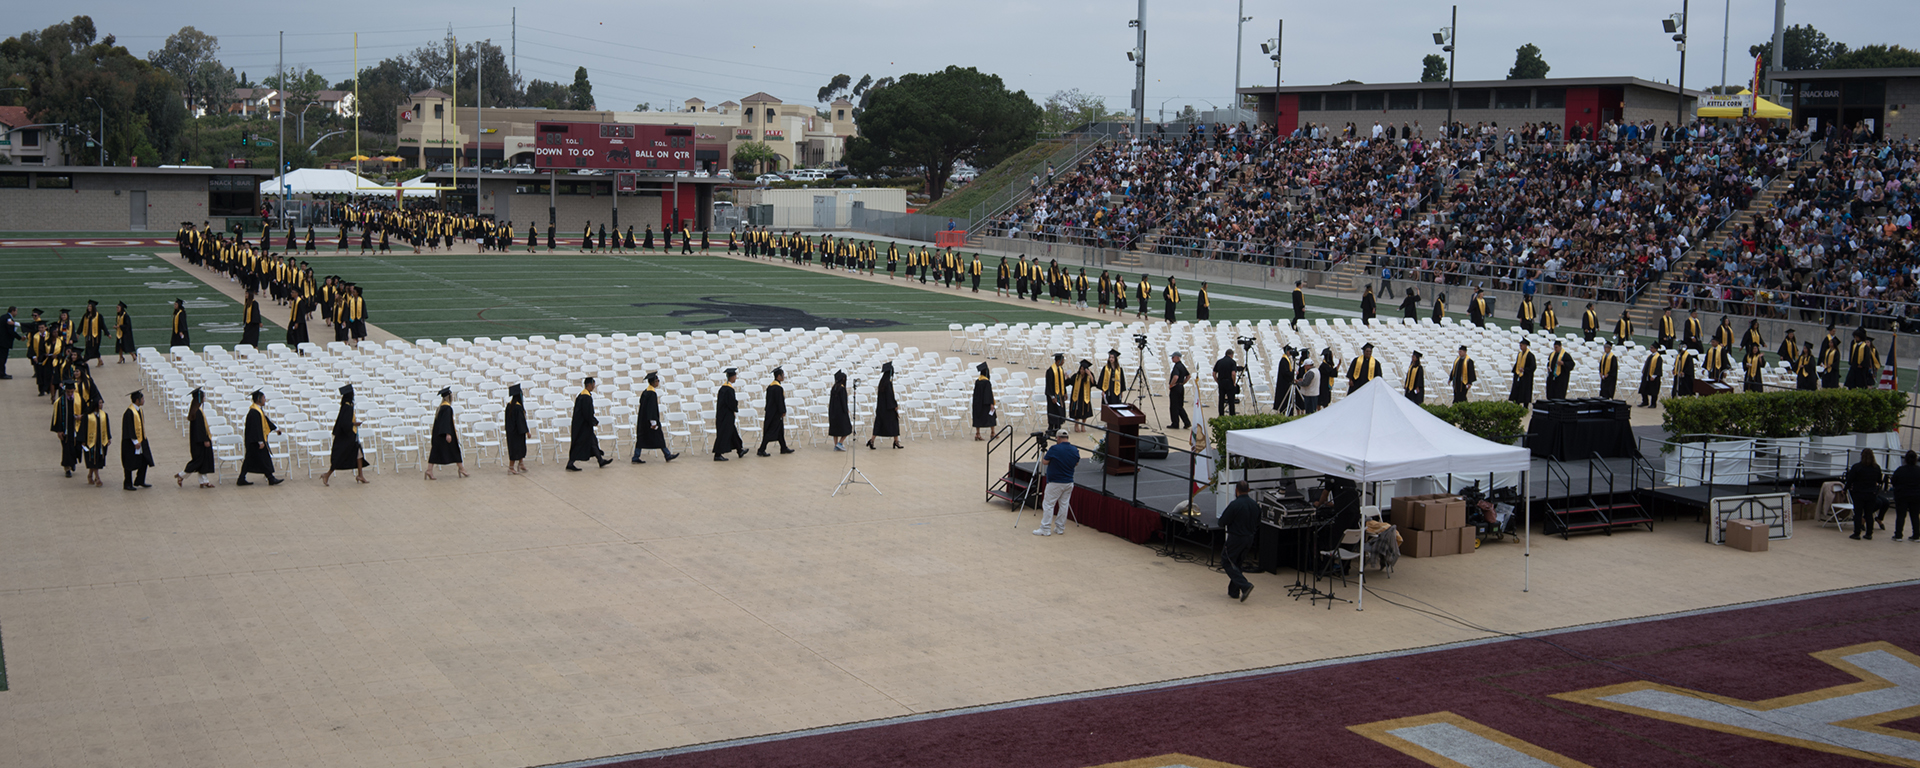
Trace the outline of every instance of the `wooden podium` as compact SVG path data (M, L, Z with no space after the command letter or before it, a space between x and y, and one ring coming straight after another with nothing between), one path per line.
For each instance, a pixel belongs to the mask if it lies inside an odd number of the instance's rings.
M1694 395L1699 396L1707 396L1735 392L1734 386L1723 381L1713 381L1703 378L1699 378L1694 381Z
M1140 425L1145 421L1144 415L1133 405L1124 402L1109 403L1103 406L1101 414L1102 420L1111 431L1107 433L1106 446L1105 473L1109 475L1134 474L1137 470L1138 437Z

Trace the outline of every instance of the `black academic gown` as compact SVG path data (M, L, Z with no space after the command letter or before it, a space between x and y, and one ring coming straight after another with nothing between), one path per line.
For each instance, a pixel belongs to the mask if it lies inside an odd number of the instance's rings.
M666 450L667 446L657 392L651 387L642 392L638 412L638 421L636 429L637 449L653 449Z
M1282 411L1289 403L1293 392L1295 375L1293 362L1285 355L1281 355L1277 368L1273 388L1275 394L1273 405L1275 411Z
M139 472L154 465L149 440L143 429L136 429L134 409L130 407L123 413L121 436L121 462L126 471ZM144 418L140 426L144 427Z
M1403 313L1404 319L1414 320L1418 320L1418 297L1413 292L1409 291L1404 296L1401 306Z
M130 315L121 314L117 318L115 351L119 354L135 354L135 345L132 323Z
M997 426L997 417L994 406L994 398L990 378L981 374L974 382L971 405L971 419L973 428L992 428Z
M835 384L829 394L829 436L836 437L846 437L853 434L853 428L850 413L847 387L843 384Z
M176 309L173 314L172 332L170 338L170 347L181 346L188 346L190 342L190 333L188 328L184 309Z
M723 384L716 395L714 432L715 438L712 453L717 456L733 451L744 451L744 444L738 431L736 422L738 409L737 395L732 384Z
M431 444L428 463L434 465L441 465L462 463L462 451L457 433L453 409L450 404L442 403L437 410L432 431Z
M1555 360L1550 352L1546 384L1546 399L1565 399L1569 387L1572 363L1570 357L1564 357L1556 364Z
M245 425L245 452L241 474L252 473L263 474L271 477L275 471L267 437L274 429L274 425L262 410L256 407L248 410Z
M594 430L598 423L594 410L592 395L584 391L576 397L571 423L569 463L586 460L594 460L601 457L601 453Z
M1618 380L1619 360L1617 356L1603 356L1599 364L1600 371L1599 396L1603 399L1614 399Z
M212 438L203 412L195 408L189 415L189 461L181 471L186 474L213 474L216 470L216 459L214 449L210 444Z
M259 336L261 325L261 320L257 301L248 301L243 309L243 327L241 344L246 346L259 347Z
M785 448L784 431L784 417L786 410L784 399L784 387L775 381L766 387L762 417L762 433L763 441L760 447L763 451L768 443L778 443Z
M509 402L504 411L505 442L507 447L509 461L523 461L527 453L527 439L530 432L528 426L524 404L517 399Z
M1536 356L1530 351L1524 353L1517 363L1515 368L1513 385L1508 400L1528 406L1533 400L1534 380L1537 365Z
M368 465L364 458L363 450L354 424L355 416L355 405L350 402L342 402L332 432L333 439L330 452L329 470L357 470Z
M896 437L900 436L900 420L897 401L894 391L891 374L883 375L877 387L877 405L874 417L874 426L873 435L877 437Z
M1303 291L1296 289L1292 294L1292 321L1295 325L1300 321L1306 319L1306 303Z

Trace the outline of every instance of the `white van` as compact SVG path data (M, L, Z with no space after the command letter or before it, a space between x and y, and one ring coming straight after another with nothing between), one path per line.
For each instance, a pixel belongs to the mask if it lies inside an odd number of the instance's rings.
M827 178L825 171L814 169L801 169L792 171L786 174L788 179L794 181L821 181Z

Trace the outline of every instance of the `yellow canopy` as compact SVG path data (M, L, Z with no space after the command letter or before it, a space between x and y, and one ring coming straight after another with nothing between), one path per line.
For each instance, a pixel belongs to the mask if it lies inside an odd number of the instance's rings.
M385 156L378 159L388 162L404 162L404 158L396 156Z
M354 161L367 161L373 158L363 155L354 155L347 159Z
M1792 116L1791 110L1761 97L1755 96L1754 101L1753 117L1772 119L1786 119ZM1696 111L1697 117L1710 118L1737 118L1743 116L1741 107L1702 107ZM1750 91L1742 91L1743 95Z

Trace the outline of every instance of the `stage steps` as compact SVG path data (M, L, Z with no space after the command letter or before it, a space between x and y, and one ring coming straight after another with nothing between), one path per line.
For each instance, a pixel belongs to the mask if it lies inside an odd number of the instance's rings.
M1576 533L1604 532L1609 535L1615 530L1645 525L1650 532L1653 528L1653 520L1644 505L1633 494L1597 494L1573 499L1548 500L1544 503L1547 508L1546 531L1549 535L1558 533L1565 539Z
M1019 509L1023 505L1038 507L1041 496L1040 479L1030 470L1022 467L1016 463L1010 465L1007 471L986 490L987 501L999 500L1010 504L1012 508Z

